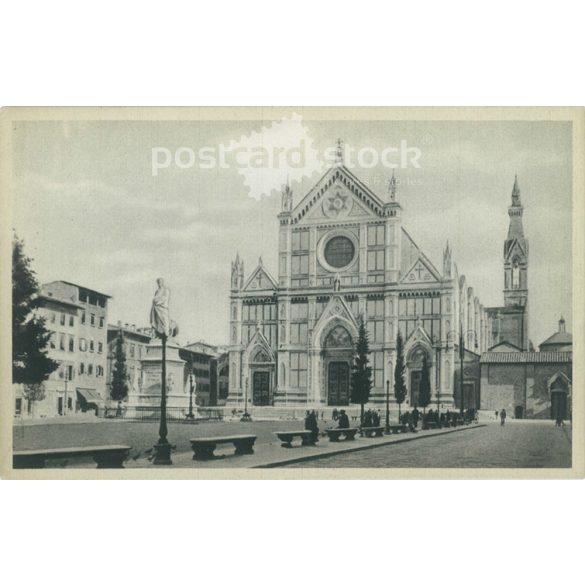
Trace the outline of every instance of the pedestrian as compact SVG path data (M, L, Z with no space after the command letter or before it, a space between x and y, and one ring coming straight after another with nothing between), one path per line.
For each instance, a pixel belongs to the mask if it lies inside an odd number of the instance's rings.
M414 428L417 428L420 416L420 414L417 408L415 407L411 415L412 425L413 423Z
M498 420L498 417L499 413L497 409L495 412L495 419Z
M338 421L338 428L350 428L350 423L349 418L346 413L344 409L341 409L339 414Z
M504 426L506 418L506 413L505 409L502 409L500 413L500 416L501 426Z
M312 433L312 441L317 442L318 440L319 430L317 413L313 410L309 413L308 420L308 425L305 423L306 430L310 430Z
M367 427L369 427L374 426L372 422L372 412L369 408L364 415L362 426Z
M334 408L332 412L332 420L337 422L339 415L337 408Z
M380 421L381 419L379 410L377 410L372 412L372 425L375 427L379 427L380 425Z
M563 417L561 412L559 411L557 414L555 424L555 426L560 427L561 427L565 426Z

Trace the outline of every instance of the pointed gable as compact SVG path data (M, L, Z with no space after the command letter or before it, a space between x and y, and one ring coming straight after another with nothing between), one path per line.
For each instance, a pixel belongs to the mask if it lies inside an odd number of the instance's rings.
M263 291L275 291L278 286L276 281L268 272L264 267L260 260L259 264L249 277L243 288L244 292L252 291L256 292Z
M412 283L441 282L441 277L439 273L432 263L420 249L412 239L405 229L402 228L401 239L401 261L400 270L402 275L401 282Z
M349 306L341 294L335 294L330 299L323 312L315 324L314 331L318 333L322 332L323 328L333 319L339 319L347 322L353 329L350 333L356 333L358 329L358 324L349 307Z
M291 214L293 224L309 219L317 219L342 220L348 217L362 217L370 215L374 217L385 217L384 208L385 204L366 186L344 166L337 166L329 169L293 210Z

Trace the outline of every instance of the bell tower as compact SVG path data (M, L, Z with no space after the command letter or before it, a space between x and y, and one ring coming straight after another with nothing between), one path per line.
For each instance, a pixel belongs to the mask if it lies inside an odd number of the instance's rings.
M523 214L523 208L520 198L520 191L516 175L514 183L511 200L511 206L507 209L510 220L508 234L504 244L504 301L505 307L526 307L528 298L527 270L528 266L528 241L524 236L522 220Z

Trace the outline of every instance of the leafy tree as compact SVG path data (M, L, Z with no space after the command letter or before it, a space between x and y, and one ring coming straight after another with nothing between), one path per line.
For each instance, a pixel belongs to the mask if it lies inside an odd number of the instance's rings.
M426 407L430 404L431 400L431 393L430 370L426 354L425 354L423 358L423 364L421 374L421 378L419 390L419 395L418 400L419 406L423 407L423 415L426 414Z
M35 310L42 304L39 295L40 290L36 275L31 266L31 259L25 255L23 241L15 235L13 239L12 260L12 377L14 384L24 384L24 395L30 406L32 402L44 399L44 388L42 384L58 366L58 362L49 358L47 354L47 348L52 333L45 328L45 319L36 314Z
M120 401L125 399L128 394L128 386L126 364L126 358L124 346L124 339L122 330L120 330L116 340L115 353L115 360L112 381L111 396L113 400Z
M354 363L352 367L351 382L351 401L352 403L361 405L361 416L360 420L363 424L364 412L364 405L369 401L370 391L372 387L372 370L369 365L369 360L368 356L370 352L368 336L363 319L360 319L358 338L356 345L356 354Z
M400 329L397 334L396 343L396 363L394 373L394 393L399 409L398 414L399 424L401 420L401 404L405 401L406 395L405 372L406 371L404 359L404 345Z

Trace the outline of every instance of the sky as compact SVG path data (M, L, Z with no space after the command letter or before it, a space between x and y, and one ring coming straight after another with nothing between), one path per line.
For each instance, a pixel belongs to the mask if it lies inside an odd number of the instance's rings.
M13 129L14 230L23 239L40 281L67 280L111 295L109 321L147 326L157 277L162 276L172 291L171 316L180 325L179 343L203 340L221 345L228 341L230 263L238 252L245 262L246 278L262 256L266 268L276 277L280 186L288 175L296 205L326 169L326 154L341 137L346 147L369 150L351 171L385 201L392 169L373 158L384 150L405 144L419 153L416 164L410 159L394 168L405 229L441 272L444 244L449 240L457 266L485 307L503 305L503 244L507 234L512 186L517 173L524 210L524 232L529 241L529 335L536 346L557 330L561 313L571 328L571 126L565 122L314 121L299 116L279 130L280 120L220 121L157 121L17 122ZM269 165L249 159L238 165L228 152L225 164L212 166L200 153L203 147L216 154L222 146L289 143L303 139L308 155L295 165ZM153 149L159 167L153 177ZM389 159L401 164L399 155ZM176 160L177 149L184 149Z

